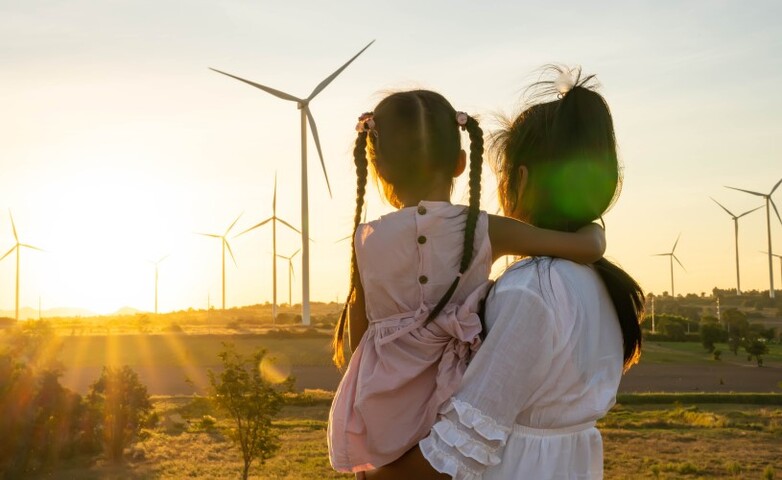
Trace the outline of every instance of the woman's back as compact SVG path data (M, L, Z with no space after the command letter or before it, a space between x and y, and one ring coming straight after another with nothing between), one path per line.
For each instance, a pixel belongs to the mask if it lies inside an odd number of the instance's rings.
M622 336L614 307L601 279L592 268L563 260L542 257L517 263L500 278L487 299L486 309L487 337L465 373L461 386L428 437L419 444L422 452L436 470L450 474L457 479L485 479L534 478L547 479L602 478L602 439L594 424L613 406L623 367Z

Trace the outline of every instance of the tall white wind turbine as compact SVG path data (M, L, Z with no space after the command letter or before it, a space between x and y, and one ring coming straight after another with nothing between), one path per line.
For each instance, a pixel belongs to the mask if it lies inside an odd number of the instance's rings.
M778 258L780 261L780 273L782 279L782 255L776 254L772 254L772 256ZM769 253L764 251L760 253L767 254Z
M300 111L301 139L301 189L302 199L301 203L302 271L302 324L310 325L309 258L309 237L308 188L307 163L307 123L309 123L330 196L331 192L316 125L309 107L310 102L324 89L346 68L374 42L374 39L337 70L320 82L307 98L300 98L273 88L232 75L213 68L210 70L226 75L255 87L284 100L295 102Z
M769 275L770 286L769 289L769 298L775 298L774 286L773 263L773 255L771 233L770 210L770 206L773 206L775 212L781 224L782 223L782 219L776 205L771 197L782 182L781 178L774 186L768 194L727 186L725 187L727 188L744 192L752 195L759 196L765 199L766 214L767 222L768 255Z
M721 204L714 199L710 197L713 201L732 217L734 223L735 243L736 277L737 275L737 295L741 295L740 284L739 256L738 235L739 226L738 224L738 220L743 217L763 207L762 205L753 209L747 211L737 216Z
M13 234L16 242L14 246L0 258L0 262L16 250L16 275L15 298L15 319L19 321L19 309L20 287L20 252L22 248L28 248L40 251L44 251L42 249L28 244L24 244L20 242L12 215L9 209L9 214L12 226Z
M673 262L674 260L680 265L682 269L686 270L682 264L679 260L675 255L675 249L678 244L681 234L679 234L672 248L671 252L665 253L655 254L655 256L670 256L670 265L671 287L671 296L675 298L674 281L674 277Z
M293 262L292 261L295 256L302 250L300 249L289 256L277 255L277 257L287 260L288 264L288 272L289 280L288 284L289 300L288 305L292 307L292 278L294 274Z
M273 294L272 311L272 321L276 322L277 312L277 254L276 243L277 221L294 231L300 234L301 232L286 221L280 218L276 215L277 195L277 178L275 173L272 207L272 216L249 228L235 236L238 237L253 230L261 227L271 221L272 227L272 238L273 242L272 259Z
M225 303L226 297L225 293L226 289L225 262L226 247L236 267L237 266L235 258L233 254L229 243L226 237L228 234L238 221L242 214L240 214L222 235L220 234L216 234L200 233L199 235L220 239L222 247L222 309L225 310Z
M155 279L154 312L156 316L158 313L158 285L159 269L159 265L169 256L168 254L155 261L151 262L155 267Z

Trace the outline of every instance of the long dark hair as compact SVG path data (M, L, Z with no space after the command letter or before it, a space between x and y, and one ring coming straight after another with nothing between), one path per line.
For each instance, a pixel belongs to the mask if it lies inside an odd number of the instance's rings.
M360 222L370 165L387 200L397 208L403 207L401 199L406 193L427 191L436 182L450 182L457 165L461 147L457 111L441 94L427 90L414 90L394 93L381 100L371 115L373 126L366 122L356 138L353 154L357 177L357 189L348 298L335 328L333 343L333 362L340 367L344 364L344 337L347 319L347 311L360 281L355 248L355 234ZM447 304L457 289L461 276L469 266L473 255L475 230L480 208L480 185L483 156L483 133L476 119L464 113L465 124L460 127L468 132L470 140L469 185L469 204L464 235L463 251L458 272L449 288L429 314L426 322L433 320Z
M581 76L581 70L558 66L549 66L544 69L543 78L552 77L533 84L527 91L529 100L527 108L515 118L506 122L502 129L493 136L495 164L502 207L506 214L523 215L523 219L539 227L571 232L601 217L612 205L621 190L622 179L611 113L605 99L596 92L594 76ZM617 313L623 337L625 371L639 360L642 340L640 325L644 303L644 294L637 282L617 265L604 258L593 265L605 285ZM527 169L523 209L517 204L521 166Z

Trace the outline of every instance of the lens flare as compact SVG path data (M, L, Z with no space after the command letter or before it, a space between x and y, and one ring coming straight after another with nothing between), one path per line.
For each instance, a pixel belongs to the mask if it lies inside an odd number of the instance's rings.
M281 353L267 353L262 360L259 366L259 369L262 377L268 382L275 384L281 383L287 380L291 374L291 363L288 357Z

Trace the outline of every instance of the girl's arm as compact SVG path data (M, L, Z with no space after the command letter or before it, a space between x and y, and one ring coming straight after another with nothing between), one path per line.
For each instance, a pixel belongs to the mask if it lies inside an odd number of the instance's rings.
M348 335L349 345L351 352L355 351L360 341L367 329L368 325L363 287L359 278L352 296L348 305Z
M450 480L452 476L438 472L429 464L417 445L401 457L393 462L378 469L365 472L364 478L367 480L397 480L401 478L414 478L418 480Z
M590 224L573 233L544 229L510 218L494 215L488 215L489 226L488 226L494 260L504 255L535 256L551 256L564 258L583 264L592 263L602 258L606 248L605 232L598 224Z

